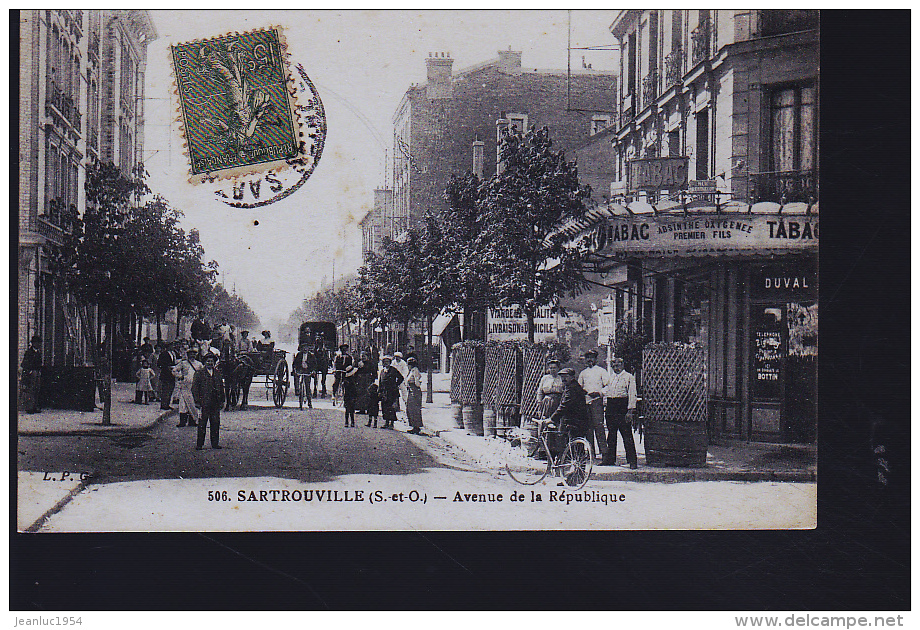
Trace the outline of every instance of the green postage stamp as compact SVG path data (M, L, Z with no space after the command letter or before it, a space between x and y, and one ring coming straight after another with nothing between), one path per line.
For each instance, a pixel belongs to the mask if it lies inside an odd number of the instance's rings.
M198 183L247 175L271 170L276 171L305 159L307 152L296 113L295 91L289 71L285 42L280 28L273 27L242 33L235 33L171 46L171 52L186 152L189 162L191 183Z

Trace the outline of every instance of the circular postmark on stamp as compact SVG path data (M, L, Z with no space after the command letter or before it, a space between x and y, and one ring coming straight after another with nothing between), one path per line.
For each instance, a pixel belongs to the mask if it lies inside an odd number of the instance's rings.
M254 208L266 206L286 198L302 187L313 173L322 155L327 131L326 115L320 95L301 64L295 64L293 77L297 92L297 103L294 114L299 121L301 149L297 158L286 160L284 168L238 176L229 180L216 180L211 183L216 186L214 193L217 199L230 206L240 208Z

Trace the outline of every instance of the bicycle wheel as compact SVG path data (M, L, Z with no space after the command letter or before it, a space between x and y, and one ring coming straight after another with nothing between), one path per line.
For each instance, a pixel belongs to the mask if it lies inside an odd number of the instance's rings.
M561 455L557 464L558 472L566 486L577 490L582 488L589 480L593 465L594 456L591 444L584 438L579 437L570 441Z
M510 447L506 456L505 469L514 481L524 485L533 485L544 479L549 472L552 460L549 456L544 442L540 439L522 431L510 436Z

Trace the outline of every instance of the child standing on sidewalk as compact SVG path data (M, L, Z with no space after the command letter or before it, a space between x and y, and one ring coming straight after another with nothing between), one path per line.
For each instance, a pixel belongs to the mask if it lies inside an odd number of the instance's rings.
M374 429L378 427L379 402L378 397L378 388L376 382L372 382L368 388L366 395L367 395L367 409L368 421L366 426L370 427L372 421Z
M140 369L136 372L137 378L135 403L147 405L150 401L153 389L152 380L155 376L154 372L151 368L147 359L142 359Z
M342 387L344 410L345 408L345 427L355 427L355 414L357 398L357 379L358 369L353 365L349 365L342 375L342 381L338 384Z

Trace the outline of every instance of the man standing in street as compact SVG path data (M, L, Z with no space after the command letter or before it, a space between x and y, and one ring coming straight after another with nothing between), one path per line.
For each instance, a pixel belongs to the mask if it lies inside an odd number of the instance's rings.
M173 369L176 363L177 359L171 346L167 346L165 350L161 352L157 360L157 366L159 369L159 396L162 411L171 409L171 401L175 385L175 378L173 374Z
M43 339L36 335L31 338L29 348L25 351L21 365L22 371L21 387L24 407L27 413L36 413L41 411L39 402L42 361L40 347Z
M593 427L593 434L595 438L595 452L606 460L608 447L605 435L604 404L604 390L610 383L610 374L603 368L596 365L598 353L592 349L585 353L584 357L587 367L579 374L578 383L586 392L586 400Z
M627 413L631 416L635 413L637 401L637 390L635 376L624 370L624 363L622 358L616 357L612 360L611 366L613 371L605 393L607 398L605 414L608 431L608 449L607 454L601 465L616 465L617 431L623 439L628 464L631 469L637 469L637 455L633 436L631 423L627 418Z
M592 423L586 403L585 390L580 386L575 377L575 371L571 368L565 368L559 371L559 376L563 379L564 389L559 405L549 418L559 427L559 431L569 430L574 437L584 437L590 441L590 435L593 430Z
M225 400L222 380L215 367L217 359L213 353L209 353L205 358L205 367L195 373L192 388L193 398L201 408L201 415L198 426L196 450L202 450L204 443L208 424L210 424L210 438L212 449L220 449L219 440L220 412Z

